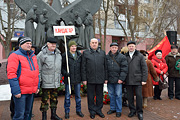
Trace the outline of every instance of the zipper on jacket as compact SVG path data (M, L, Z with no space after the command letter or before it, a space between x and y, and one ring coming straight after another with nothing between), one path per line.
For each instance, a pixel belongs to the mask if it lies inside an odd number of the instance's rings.
M56 65L55 67L56 54L54 52L54 85L56 89L55 80L55 73L56 75L55 70Z
M30 66L31 70L34 71L30 58L29 53L28 54L28 59Z

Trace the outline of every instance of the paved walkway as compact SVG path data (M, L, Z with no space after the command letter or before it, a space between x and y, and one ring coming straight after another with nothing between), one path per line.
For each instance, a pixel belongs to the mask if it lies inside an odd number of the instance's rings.
M153 100L153 98L149 98L148 101L148 107L144 109L144 120L180 120L180 101L176 99L172 100L169 100L167 96L167 90L164 90L162 95L162 99L164 100ZM70 120L90 120L89 114L87 106L87 97L82 97L82 111L85 115L84 118L81 118L76 115L75 106L75 102L74 98L71 98L71 103L72 101L70 115ZM123 107L122 111L122 115L120 118L116 118L115 115L115 113L111 115L108 115L106 114L109 109L109 105L104 105L102 111L105 115L105 116L104 120L114 120L118 119L125 120L138 120L138 118L137 117L129 118L127 116L129 112L129 110L127 107ZM10 120L10 116L9 105L10 101L3 101L5 102L0 102L0 120ZM33 112L35 116L32 120L41 120L41 113L39 110L40 105L41 101L39 100L42 98L35 98ZM59 102L58 103L57 114L64 119L65 119L64 114L64 110L63 106L64 100L64 96L59 96L58 99ZM103 119L96 115L95 118L95 120L99 120ZM50 120L50 110L48 110L48 120Z

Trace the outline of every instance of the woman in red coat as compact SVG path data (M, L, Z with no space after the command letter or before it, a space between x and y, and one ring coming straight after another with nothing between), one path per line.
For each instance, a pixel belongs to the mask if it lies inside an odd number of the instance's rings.
M158 76L160 76L160 77L163 81L163 77L162 76L167 72L168 68L168 67L164 58L162 58L162 51L160 50L156 50L155 52L155 56L153 56L151 62L152 62ZM160 96L161 96L161 94L162 90L160 89L159 88L159 82L152 81L154 86L155 86L154 91L154 97L153 97L155 101L157 99L162 100Z

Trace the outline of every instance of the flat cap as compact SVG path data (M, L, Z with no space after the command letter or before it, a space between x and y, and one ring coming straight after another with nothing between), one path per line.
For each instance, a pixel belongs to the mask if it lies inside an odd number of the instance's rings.
M47 37L47 42L52 43L57 43L57 40L55 38L49 37L48 39Z
M114 42L110 44L110 48L112 46L117 46L119 45L115 42Z
M136 45L136 42L134 41L130 41L127 43L127 47L129 44L133 44Z

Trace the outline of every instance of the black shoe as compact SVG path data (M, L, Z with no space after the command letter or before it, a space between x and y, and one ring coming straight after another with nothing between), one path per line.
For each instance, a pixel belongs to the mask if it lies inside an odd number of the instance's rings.
M65 113L65 119L69 119L69 113Z
M138 114L138 116L139 120L143 120L143 114Z
M108 115L116 112L116 110L109 110L107 113Z
M81 117L84 117L84 114L80 111L75 113L77 114L77 115Z
M121 117L121 113L120 112L116 112L116 117Z
M128 117L132 117L137 114L136 113L136 112L130 112L128 115Z
M155 96L152 98L155 100L157 100L157 97Z
M93 119L95 118L95 114L90 114L90 118Z
M97 112L97 116L98 115L102 118L106 117L105 116L102 112Z
M159 97L156 99L163 100L161 99L163 98Z
M42 120L47 120L47 112L42 112Z

